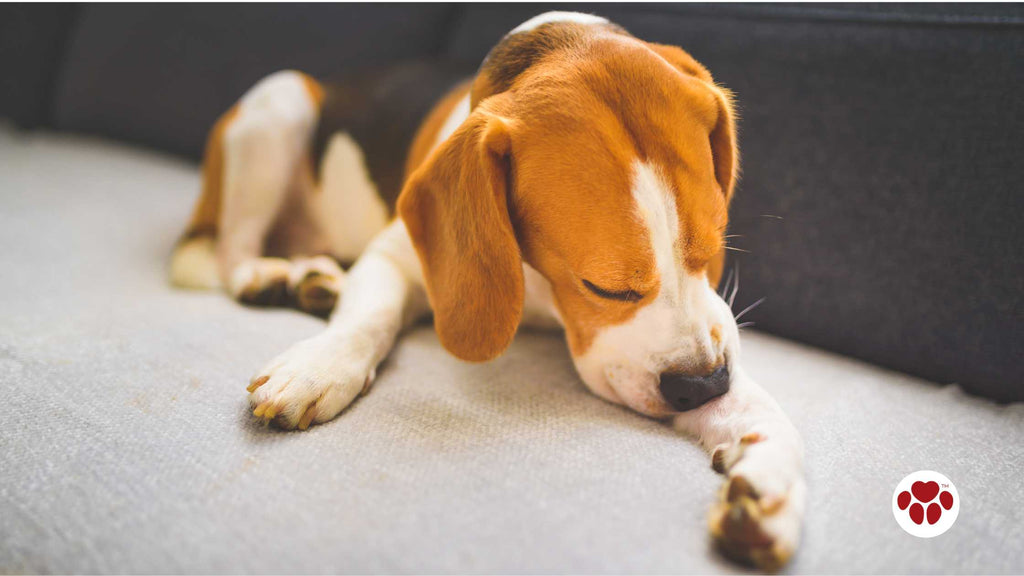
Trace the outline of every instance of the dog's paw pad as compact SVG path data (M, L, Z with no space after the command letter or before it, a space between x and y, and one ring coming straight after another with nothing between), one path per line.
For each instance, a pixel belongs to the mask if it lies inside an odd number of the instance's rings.
M324 318L328 317L335 307L342 290L345 274L334 260L328 257L322 256L314 258L293 261L292 271L289 280L289 286L294 298L295 306L308 313Z
M287 304L288 298L288 280L291 267L287 260L276 258L259 258L244 262L235 267L230 284L230 290L236 299L246 304L257 306L282 306Z
M713 507L710 517L710 531L716 547L726 556L738 562L772 572L777 570L787 562L793 553L795 543L774 532L771 520L786 507L786 498L778 496L761 497L748 480L741 476L736 476L727 481L723 487L719 502Z
M323 318L327 318L336 306L339 295L339 291L337 287L337 279L315 274L306 277L295 289L295 300L298 308L313 315Z
M799 445L785 440L787 436L756 433L749 433L731 442L717 446L712 455L712 465L715 470L727 476L712 507L709 519L710 532L715 546L727 557L765 571L776 571L790 559L798 544L804 507L805 487L801 471L801 454Z

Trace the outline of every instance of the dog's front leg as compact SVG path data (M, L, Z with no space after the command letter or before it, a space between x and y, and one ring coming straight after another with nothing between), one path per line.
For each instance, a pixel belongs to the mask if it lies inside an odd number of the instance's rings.
M806 486L803 475L803 445L799 434L771 396L748 376L737 366L729 393L696 409L675 417L675 427L696 436L712 456L712 468L728 477L710 513L710 533L721 551L732 558L755 565L766 570L776 570L788 561L797 546L804 513Z
M284 428L307 428L310 423L321 423L332 419L371 385L378 365L388 353L401 329L428 309L420 277L419 265L403 223L397 219L377 236L350 271L340 305L331 316L327 329L318 335L296 344L271 362L253 378L248 388L254 415Z

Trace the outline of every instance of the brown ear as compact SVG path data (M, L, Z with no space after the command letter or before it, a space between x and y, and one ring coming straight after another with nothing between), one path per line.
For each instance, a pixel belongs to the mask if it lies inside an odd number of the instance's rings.
M735 118L732 94L726 89L715 84L709 72L689 54L676 46L648 43L648 47L684 74L695 77L707 85L714 95L717 102L717 115L715 123L710 134L710 143L713 159L716 179L726 199L731 199L738 173L738 151L736 139Z
M696 78L711 90L716 102L716 115L709 137L716 181L727 202L731 200L739 170L738 153L732 92L715 84L711 73L686 52L676 46L648 43L648 47L682 73ZM709 262L707 274L711 286L717 288L721 278L725 263L725 249L723 248Z
M398 201L398 213L404 221L420 259L426 282L427 293L434 311L436 330L444 347L458 358L469 361L488 361L504 351L513 339L521 317L524 297L524 283L521 257L508 210L507 183L511 145L508 123L497 115L478 109L410 177Z
M732 102L732 93L720 86L711 86L712 90L715 94L718 105L717 119L709 137L713 158L716 179L727 200L731 199L739 171L738 152L735 123L735 114Z

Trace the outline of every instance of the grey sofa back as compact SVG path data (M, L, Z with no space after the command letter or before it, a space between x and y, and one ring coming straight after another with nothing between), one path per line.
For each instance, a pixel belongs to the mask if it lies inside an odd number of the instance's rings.
M0 61L11 70L26 62L25 96L0 98L1 111L23 124L99 134L198 158L208 125L250 84L271 71L292 66L320 76L411 58L431 57L458 63L470 74L491 45L515 24L548 9L575 9L608 16L641 38L684 46L739 98L743 177L732 211L733 246L746 251L730 253L730 265L738 266L741 283L736 311L765 296L766 302L747 317L764 330L1002 400L1024 399L1022 199L1024 108L1024 9L1019 5L531 5L462 5L118 6L88 5L27 12L28 7L0 7ZM25 40L24 24L35 19L44 33ZM20 38L6 37L10 21L22 22Z

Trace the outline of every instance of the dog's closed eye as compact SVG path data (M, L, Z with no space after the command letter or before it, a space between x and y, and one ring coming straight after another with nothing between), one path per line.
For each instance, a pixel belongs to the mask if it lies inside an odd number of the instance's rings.
M599 287L584 278L582 282L585 287L593 293L598 296L605 299L630 302L636 302L643 298L643 295L631 289L623 291L609 290Z

